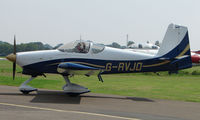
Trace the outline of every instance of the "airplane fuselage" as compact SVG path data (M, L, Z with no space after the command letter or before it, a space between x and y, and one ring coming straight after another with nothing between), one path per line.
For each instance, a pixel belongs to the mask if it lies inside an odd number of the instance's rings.
M102 74L119 73L143 72L154 72L166 70L172 70L176 69L176 66L169 65L170 61L166 60L164 61L159 59L159 57L143 53L128 51L114 48L106 47L105 48L102 52L95 54L91 52L85 53L74 53L64 52L57 50L47 50L41 51L25 52L17 53L17 64L21 66L23 69L23 73L26 74L33 75L31 74L38 75L45 73L53 73L58 74L57 68L60 63L70 62L71 63L76 63L89 66L91 67L95 67L103 70Z

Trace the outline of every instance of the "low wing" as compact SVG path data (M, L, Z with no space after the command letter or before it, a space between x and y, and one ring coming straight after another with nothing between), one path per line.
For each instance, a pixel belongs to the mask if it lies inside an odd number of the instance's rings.
M96 75L100 74L103 70L103 69L95 67L93 67L89 66L76 63L68 62L64 62L66 63L60 63L58 66L57 71L62 74L78 75L84 75L88 76L92 75Z

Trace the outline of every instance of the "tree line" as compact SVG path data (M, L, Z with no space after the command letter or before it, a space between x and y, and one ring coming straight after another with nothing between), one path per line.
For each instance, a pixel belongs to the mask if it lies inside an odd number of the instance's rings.
M28 43L24 43L18 44L16 46L16 52L32 51L41 50L47 50L56 49L62 45L63 45L62 43L57 45L53 47L52 46L48 44L44 44L41 42L32 42ZM0 42L0 56L5 56L11 53L13 53L13 45L7 42L1 41ZM125 49L126 47L127 46L122 46L118 43L116 42L111 43L113 44L105 45L107 46L117 48ZM130 41L126 44L129 45L134 44L134 42L132 41ZM158 43L159 45L159 40Z
M16 52L32 51L41 50L47 50L56 49L62 45L63 45L62 43L57 45L53 47L52 46L48 44L44 44L41 42L32 42L28 43L24 43L18 44L16 46ZM11 53L13 53L13 45L7 42L1 41L0 42L0 56L5 56ZM108 46L118 48L122 48L125 46L120 46L118 43L114 42L111 44L106 46Z
M53 47L47 44L43 44L42 42L32 42L28 43L24 43L18 44L16 46L16 51L18 52L31 51L42 50L46 50L55 49L60 46L57 46ZM7 42L0 41L0 56L5 56L11 53L13 53L13 45Z

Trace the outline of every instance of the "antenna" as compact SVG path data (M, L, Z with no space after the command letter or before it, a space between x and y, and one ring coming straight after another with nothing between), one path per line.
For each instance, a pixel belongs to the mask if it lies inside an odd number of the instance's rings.
M126 47L128 47L128 40L129 42L128 37L129 37L127 33L126 37L127 39Z
M82 39L82 37L80 33L80 42Z

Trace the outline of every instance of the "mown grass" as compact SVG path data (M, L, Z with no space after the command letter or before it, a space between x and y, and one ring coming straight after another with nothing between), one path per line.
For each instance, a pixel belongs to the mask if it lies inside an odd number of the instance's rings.
M195 67L190 69L179 71L179 74L168 75L168 72L161 72L159 76L157 74L153 73L126 74L107 75L103 75L104 83L99 82L96 76L87 77L85 76L75 76L71 78L71 81L78 84L88 87L92 92L97 93L111 94L136 97L141 97L157 99L163 99L178 100L185 101L200 102L200 67ZM30 77L17 73L16 80L12 81L12 63L5 61L0 61L0 85L18 86L24 81ZM65 83L61 75L54 75L50 74L52 75L47 75L47 78L42 77L38 77L34 80L30 82L30 85L34 87L39 88L51 89L60 90ZM21 72L21 68L17 67L17 72ZM194 73L195 70L195 75Z

